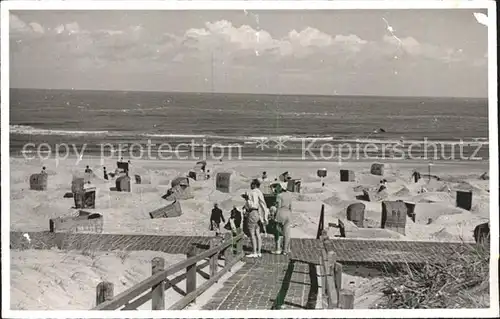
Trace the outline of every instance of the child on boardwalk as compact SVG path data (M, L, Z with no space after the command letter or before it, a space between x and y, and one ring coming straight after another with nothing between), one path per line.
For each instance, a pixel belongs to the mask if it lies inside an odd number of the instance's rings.
M221 232L220 231L220 223L225 221L222 210L219 208L217 203L215 203L211 213L210 222L210 229L211 231L215 231L216 235L216 236L220 236Z

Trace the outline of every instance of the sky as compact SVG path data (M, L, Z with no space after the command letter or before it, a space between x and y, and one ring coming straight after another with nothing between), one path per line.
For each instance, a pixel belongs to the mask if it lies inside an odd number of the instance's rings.
M428 10L377 10L201 11L10 11L10 87L27 88L208 92L291 94L487 97L487 27L477 22L473 12L487 13L483 10L456 9Z

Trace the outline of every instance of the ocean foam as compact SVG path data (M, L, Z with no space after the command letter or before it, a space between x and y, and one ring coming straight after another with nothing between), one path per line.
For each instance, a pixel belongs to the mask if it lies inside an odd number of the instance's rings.
M365 138L343 138L336 136L313 136L309 135L305 136L280 135L272 136L232 136L201 134L187 134L165 133L129 132L108 131L106 130L97 131L75 130L45 129L26 125L9 125L10 133L24 135L49 135L72 136L84 136L93 135L123 137L136 137L159 138L182 139L202 139L225 140L241 141L245 144L254 144L260 141L302 142L324 142L328 141L336 143L381 144L397 144L404 145L413 143L422 144L425 140L408 140ZM488 137L479 137L477 138L471 138L464 141L464 146L485 145L489 145ZM436 143L446 145L458 144L459 140L428 140L427 143Z

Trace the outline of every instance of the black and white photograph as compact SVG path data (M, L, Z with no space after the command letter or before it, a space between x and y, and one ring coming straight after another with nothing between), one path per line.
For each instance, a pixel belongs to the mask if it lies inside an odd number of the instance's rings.
M429 1L391 1L408 3L408 8L377 1L356 5L356 1L299 1L177 1L178 6L138 1L4 1L2 5L2 109L2 263L4 302L2 317L57 317L50 312L58 310L61 318L99 316L100 311L116 311L116 317L133 317L144 311L150 318L197 313L217 318L220 310L232 310L232 316L296 317L381 316L394 310L409 310L400 316L499 316L498 285L498 140L496 54L496 19L495 1Z

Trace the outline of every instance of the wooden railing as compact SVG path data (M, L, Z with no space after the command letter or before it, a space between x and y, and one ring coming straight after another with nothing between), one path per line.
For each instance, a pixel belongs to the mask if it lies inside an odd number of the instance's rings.
M323 275L323 281L322 285L323 289L323 295L327 303L327 309L333 309L337 308L344 309L354 309L354 293L350 290L346 289L342 289L342 265L336 261L334 252L330 251L322 250L321 263L321 272Z
M328 231L324 226L325 223L324 218L324 205L322 205L321 209L319 225L317 235L317 239L321 240L323 246L320 264L320 270L322 274L322 286L323 290L322 292L327 304L327 309L333 309L337 308L344 309L354 309L354 293L350 290L346 289L342 289L342 264L338 263L334 251L328 251L325 247L324 243L328 238Z
M208 289L233 267L243 256L243 233L241 232L236 236L227 233L223 241L219 238L211 238L209 250L196 255L194 246L187 252L187 259L164 269L165 259L156 257L152 261L152 275L139 283L113 297L113 284L108 282L99 283L96 290L96 307L91 310L134 310L150 300L152 301L152 310L165 310L165 290L174 287L181 281L186 280L186 295L168 308L174 310L180 310L196 300L196 298ZM198 288L196 284L197 270L209 265L209 279ZM219 271L218 260L222 253L224 257L224 267ZM173 279L166 278L184 270L186 272ZM205 262L198 265L201 261Z

